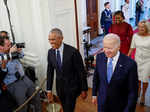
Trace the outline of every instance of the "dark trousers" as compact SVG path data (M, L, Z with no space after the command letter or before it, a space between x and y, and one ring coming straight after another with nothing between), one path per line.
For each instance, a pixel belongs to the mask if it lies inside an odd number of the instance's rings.
M136 11L136 20L135 24L138 25L138 23L140 20L141 11Z
M21 80L19 80L7 86L8 88L9 93L11 94L16 101L18 105L22 105L27 99L29 97L33 94L35 90L35 86L33 82L26 76L23 76L25 77ZM37 94L32 98L31 102L34 106L35 107L35 111L37 112L41 112L41 105L40 98L39 94ZM24 105L24 109L23 107L19 112L27 112L27 107L28 109L27 104L25 107Z
M64 112L74 112L76 102L76 98L72 96L71 96L67 95L69 96L59 97L62 105L63 109Z
M107 22L106 24L105 22L104 29L104 35L107 35L109 33L109 29L112 23L111 22Z
M65 88L67 87L64 87L64 83L60 83L61 81L60 82L59 80L59 84L57 83L59 86L58 86L57 90L57 94L61 102L63 108L63 112L74 112L76 101L76 99L78 95L77 96L76 92L69 92L71 91Z
M13 111L17 106L17 104L10 94L6 91L5 91L1 94L0 95L0 111L3 112L13 112Z

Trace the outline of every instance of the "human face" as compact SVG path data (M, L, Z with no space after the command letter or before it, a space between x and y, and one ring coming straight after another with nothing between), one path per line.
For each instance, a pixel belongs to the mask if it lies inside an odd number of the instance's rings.
M120 48L117 42L117 39L104 39L103 42L104 49L103 49L106 56L106 57L111 58L115 56L119 50Z
M117 15L115 15L115 23L118 24L122 23L123 19L123 17L119 14Z
M107 4L105 7L108 9L110 9L110 4Z
M3 37L7 37L8 36L5 32L1 32L3 33L0 33L0 36Z
M63 37L58 36L56 33L50 33L48 38L49 42L51 45L53 49L57 49L61 46L63 38Z
M129 4L129 0L126 0L126 3Z
M138 31L139 29L138 33L141 35L144 35L148 33L146 32L148 32L146 27L145 24L146 23L139 23L138 26Z
M8 53L11 47L11 41L7 39L5 39L4 42L4 52L7 53Z

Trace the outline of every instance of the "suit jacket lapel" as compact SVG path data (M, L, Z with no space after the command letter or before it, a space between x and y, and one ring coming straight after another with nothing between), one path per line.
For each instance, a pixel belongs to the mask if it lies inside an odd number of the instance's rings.
M52 58L54 62L54 66L57 68L56 56L56 52L54 48L52 51Z
M62 66L63 69L63 66L69 54L68 55L67 51L68 53L66 44L64 44L63 53Z
M103 67L105 68L103 68L104 72L103 70L104 75L105 83L108 84L107 77L107 62L108 58L104 55L104 61L103 65L104 63Z

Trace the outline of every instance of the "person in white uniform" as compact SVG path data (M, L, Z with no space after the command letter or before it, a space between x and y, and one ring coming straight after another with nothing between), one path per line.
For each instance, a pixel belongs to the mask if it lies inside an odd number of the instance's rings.
M140 23L139 21L138 28L139 29L138 33L134 34L132 40L132 41L128 55L129 56L130 56L133 49L136 48L135 59L137 63L138 67L139 84L139 96L141 92L142 93L140 103L141 104L143 105L145 101L145 93L148 86L148 82L150 77L150 23L147 21L141 21ZM141 83L143 83L142 86L141 88ZM142 87L142 91L141 89Z
M122 8L123 14L124 12L125 20L128 24L129 23L130 15L129 2L129 0L125 0L125 3Z
M147 0L145 3L145 19L150 19L150 13L149 15L150 7L150 0Z

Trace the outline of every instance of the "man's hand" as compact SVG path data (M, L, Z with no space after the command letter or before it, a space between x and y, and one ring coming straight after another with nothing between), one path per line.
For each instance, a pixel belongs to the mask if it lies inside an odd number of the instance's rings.
M2 84L2 88L4 91L7 90L7 86L4 84Z
M82 99L86 99L87 97L87 91L82 91L80 96L81 96Z
M13 45L10 49L10 53L15 52L17 52L17 48L16 45Z
M2 60L1 63L1 68L4 69L6 68L7 60Z
M22 48L17 48L17 51L20 52L22 51Z
M127 56L131 57L131 54L129 53L128 52Z
M96 105L97 103L97 96L93 96L95 97L92 97L92 103Z
M47 92L48 103L49 102L53 102L53 96L52 92Z

